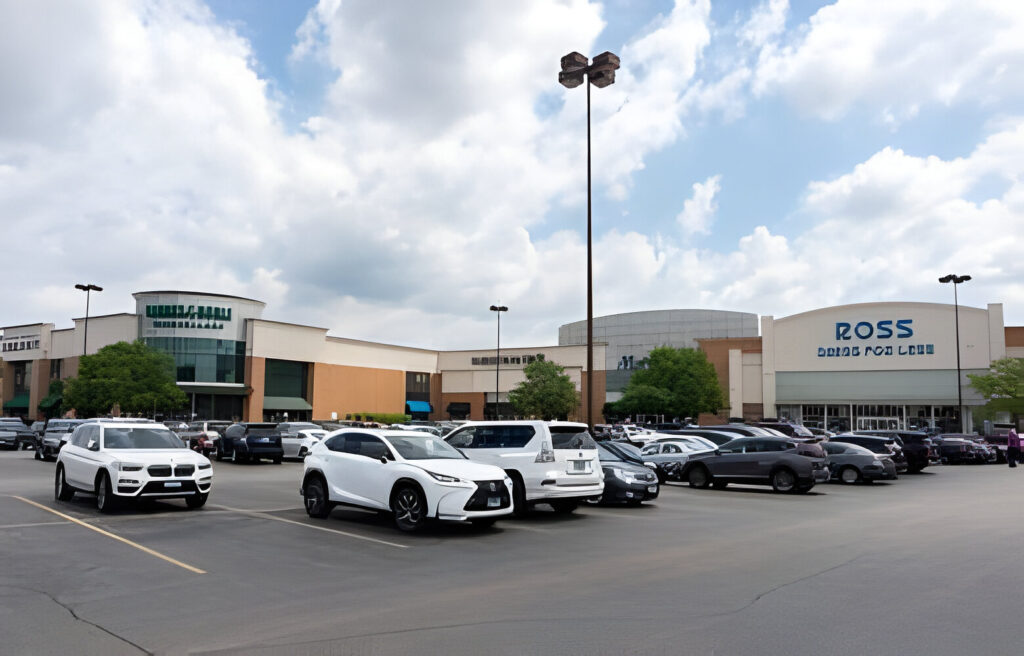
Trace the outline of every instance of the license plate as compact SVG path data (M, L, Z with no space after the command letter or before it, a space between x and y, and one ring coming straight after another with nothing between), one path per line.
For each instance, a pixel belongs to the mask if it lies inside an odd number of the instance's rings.
M654 485L650 485L647 489L649 493L654 493L658 491L658 486Z
M501 503L501 497L489 497L487 500L487 507L500 507Z
M165 482L164 484L165 488L180 488L182 484L180 483L182 482Z
M572 462L572 472L586 472L586 467L587 461L576 460Z

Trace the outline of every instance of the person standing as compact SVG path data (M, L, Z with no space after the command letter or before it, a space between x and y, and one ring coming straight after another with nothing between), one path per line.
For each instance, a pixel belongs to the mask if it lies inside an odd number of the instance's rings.
M1007 460L1010 468L1015 468L1021 456L1021 445L1020 438L1014 428L1011 428L1007 437Z

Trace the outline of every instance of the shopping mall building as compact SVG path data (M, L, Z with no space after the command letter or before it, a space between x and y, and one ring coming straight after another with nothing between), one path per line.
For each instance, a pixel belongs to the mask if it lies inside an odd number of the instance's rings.
M502 348L500 366L494 349L440 351L328 336L328 329L262 319L263 302L213 293L157 291L134 293L135 312L89 318L87 345L85 319L73 319L73 327L57 329L50 322L2 328L3 414L34 417L51 381L76 375L80 356L119 341L142 340L174 357L178 384L190 401L183 415L219 419L342 419L368 413L404 413L431 419L511 416L507 392L524 380L523 367L539 356L563 366L583 400L574 415L581 419L586 401L598 418L605 400L616 401L635 368L640 367L652 348L663 345L701 348L715 367L728 405L718 416L752 419L778 415L808 424L841 429L935 425L950 430L972 425L972 409L985 403L968 383L967 374L987 372L990 361L1007 356L1024 358L1024 327L1004 327L1002 304L959 308L960 386L957 380L956 312L953 305L922 303L868 303L824 308L782 318L711 310L658 310L595 318L595 363L593 400L582 397L586 357L585 322L562 325L557 346ZM966 411L959 415L958 392Z

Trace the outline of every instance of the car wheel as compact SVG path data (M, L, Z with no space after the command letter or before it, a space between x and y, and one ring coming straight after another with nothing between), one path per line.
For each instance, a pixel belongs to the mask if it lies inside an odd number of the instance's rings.
M660 485L664 485L667 481L667 477L663 471L659 469L656 472L657 479Z
M100 479L97 484L96 492L97 498L97 509L102 513L108 513L113 512L116 508L117 502L113 493L109 476L105 472L101 472Z
M188 509L198 509L205 505L208 498L208 493L199 493L185 498Z
M411 485L403 485L397 489L393 496L392 509L396 526L402 531L411 532L420 530L426 522L427 516L426 504L422 494L419 490Z
M279 456L273 458L273 464L278 465L282 464L283 457Z
M64 468L62 465L58 465L55 476L55 499L59 501L70 501L74 496L74 489L67 485L65 477Z
M710 474L705 466L702 465L696 466L690 470L687 476L687 482L691 488L703 489L708 487L711 483L711 478Z
M224 457L223 454L220 449L217 449L215 453L215 458L217 462L223 461Z
M324 481L320 478L315 476L308 480L303 490L304 504L307 515L312 518L323 519L327 518L331 514L332 506L329 501Z
M728 481L713 481L712 485L714 489L720 490L726 489L728 485Z
M41 449L37 447L34 451L34 459L38 461L42 461L43 457Z
M556 501L548 502L556 513L561 514L569 514L575 511L579 507L579 502L575 500L560 500Z
M797 484L797 480L795 474L789 469L784 468L776 471L771 475L771 485L776 492L785 493L793 492L796 488Z
M471 519L471 524L475 527L482 529L492 527L496 522L498 518L496 517L488 517L482 518Z
M860 480L861 476L858 470L852 466L847 466L840 469L838 477L841 483L849 485L857 483Z
M525 485L518 474L510 474L513 484L512 496L513 504L513 514L518 517L522 517L528 515L530 510L530 506L527 502L525 492Z

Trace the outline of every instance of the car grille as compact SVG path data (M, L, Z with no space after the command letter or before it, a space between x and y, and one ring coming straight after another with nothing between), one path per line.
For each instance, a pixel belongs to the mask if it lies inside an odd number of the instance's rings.
M477 489L466 504L463 510L493 510L509 507L510 503L509 495L506 487L503 481L483 481L477 483ZM487 506L487 500L492 497L500 497L500 506Z
M195 469L195 465L177 465L174 470L174 475L180 477L189 476L193 475Z
M149 466L147 470L150 476L157 477L171 477L171 469L170 465L152 465L154 466Z
M144 496L148 494L192 493L197 491L197 487L194 481L188 480L180 482L180 486L171 487L167 487L168 482L160 481L151 481L145 485L140 494Z

